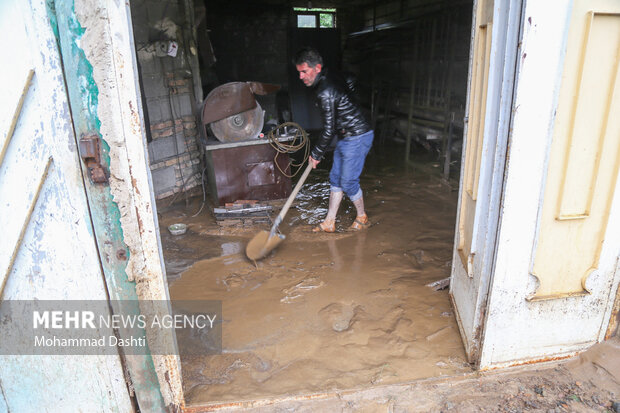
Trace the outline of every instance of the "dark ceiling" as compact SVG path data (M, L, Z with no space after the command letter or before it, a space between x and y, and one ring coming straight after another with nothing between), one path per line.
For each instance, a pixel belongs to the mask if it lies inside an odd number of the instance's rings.
M309 0L246 0L241 3L250 4L283 5L286 5L290 7L323 8L351 8L370 5L374 3L380 4L380 2L376 0Z

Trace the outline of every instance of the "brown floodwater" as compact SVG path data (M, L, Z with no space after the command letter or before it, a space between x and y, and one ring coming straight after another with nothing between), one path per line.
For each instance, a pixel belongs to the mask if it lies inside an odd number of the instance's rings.
M313 171L280 228L287 237L276 250L255 264L244 256L245 245L256 233L269 228L268 224L240 227L219 227L207 208L193 218L201 200L173 208L159 215L171 298L221 300L223 307L223 351L221 355L182 357L183 384L188 404L243 400L356 388L472 371L466 360L447 290L435 291L424 285L449 276L454 232L457 194L447 186L440 184L438 168L430 161L406 168L396 159L374 154L369 157L362 179L366 208L372 224L366 232L345 232L355 217L355 209L347 199L340 207L336 234L312 234L311 226L321 221L326 212L329 190L326 168ZM173 222L183 222L189 225L188 234L173 237L164 229Z

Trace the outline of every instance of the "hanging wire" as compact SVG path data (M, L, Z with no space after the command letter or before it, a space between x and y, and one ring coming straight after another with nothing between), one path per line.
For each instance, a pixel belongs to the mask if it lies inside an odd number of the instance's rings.
M299 173L309 156L310 148L310 143L306 132L299 124L292 122L286 122L279 125L268 133L267 138L271 146L276 150L276 154L274 158L274 163L281 173L288 178L292 178ZM304 148L304 154L300 163L296 163L290 160L286 168L282 169L277 161L278 156L283 153L290 154L297 152ZM287 137L286 132L295 131L295 134L293 138L284 142L279 141L280 138ZM293 166L298 169L290 175L285 172L288 169L292 170Z
M267 138L271 146L275 149L276 153L273 161L276 166L284 176L291 178L297 175L309 157L310 145L309 139L304 129L296 123L292 122L286 122L279 125L267 134ZM300 163L295 163L291 160L283 172L277 161L278 156L282 153L292 154L302 149L304 149L304 155ZM200 208L192 217L196 217L203 209L206 203L206 189L204 183L204 177L207 167L202 170L202 177L201 181L202 185L203 199ZM280 143L279 138L288 137L284 131L286 127L286 132L295 131L295 136L291 139ZM292 175L287 174L285 170L293 167L298 168ZM269 219L273 225L271 217ZM284 132L279 132L281 130Z

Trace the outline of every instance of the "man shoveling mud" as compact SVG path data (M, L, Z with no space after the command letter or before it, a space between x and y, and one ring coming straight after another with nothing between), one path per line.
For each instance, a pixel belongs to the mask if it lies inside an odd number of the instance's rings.
M304 48L297 53L294 60L300 78L307 87L312 87L316 94L323 121L323 131L317 143L312 150L309 160L315 169L333 138L337 139L330 176L330 194L328 212L324 221L314 228L312 232L335 232L335 219L344 191L351 200L357 209L357 217L349 229L354 230L366 229L371 225L364 208L363 194L359 184L359 178L374 137L374 133L344 80L327 71L323 66L322 58L316 50L309 48Z

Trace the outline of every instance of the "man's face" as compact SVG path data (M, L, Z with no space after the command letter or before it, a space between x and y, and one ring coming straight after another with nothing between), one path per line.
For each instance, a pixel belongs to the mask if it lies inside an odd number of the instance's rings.
M305 62L299 65L296 65L296 68L299 73L299 78L303 81L306 86L312 86L317 76L321 71L321 64L317 64L315 67L311 67Z

